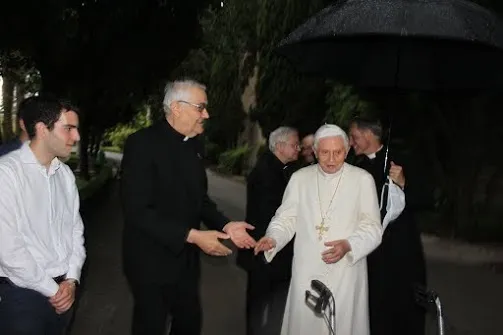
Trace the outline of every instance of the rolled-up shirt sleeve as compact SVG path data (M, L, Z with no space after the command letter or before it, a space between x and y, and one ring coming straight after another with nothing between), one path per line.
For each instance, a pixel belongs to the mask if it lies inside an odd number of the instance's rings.
M73 180L75 196L74 199L73 227L72 236L72 250L69 262L69 269L67 273L66 278L70 279L74 279L80 282L81 271L86 258L86 253L84 245L84 227L82 219L80 213L80 200L78 190L75 183L75 180Z
M19 219L16 213L17 204L15 198L15 183L12 172L0 167L0 183L1 187L0 192L0 266L4 274L17 286L35 290L48 297L52 297L57 293L59 286L37 263L27 248L25 241L19 229Z

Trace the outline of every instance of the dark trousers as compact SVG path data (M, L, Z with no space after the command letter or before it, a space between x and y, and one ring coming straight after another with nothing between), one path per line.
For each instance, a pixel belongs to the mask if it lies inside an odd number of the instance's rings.
M202 311L200 301L198 282L190 280L176 284L152 284L129 282L134 301L132 327L132 335L162 335L166 334L168 314L171 318L170 331L170 335L200 335L202 327Z
M392 255L380 252L385 249L381 247L372 253L367 259L368 264L369 286L369 308L370 330L371 335L425 335L425 310L415 302L415 285L426 286L426 274L424 268L424 262L412 257L408 260L399 261L393 262Z
M61 315L57 314L54 308L50 303L48 298L36 291L29 289L21 288L9 283L0 283L0 334L11 335L61 335L66 333L66 329L72 314L72 309Z
M248 272L246 312L247 312L247 335L279 335L281 330L282 323L289 286L290 282L288 276L283 275L279 275L273 272L270 265L264 265L252 270Z

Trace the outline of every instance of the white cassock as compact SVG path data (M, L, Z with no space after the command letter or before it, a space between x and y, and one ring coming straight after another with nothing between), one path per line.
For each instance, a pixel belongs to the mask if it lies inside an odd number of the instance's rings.
M317 316L305 301L305 290L311 290L311 280L318 279L333 292L336 304L336 325L335 334L340 335L369 335L367 269L366 256L380 244L382 232L378 199L373 177L362 169L345 163L336 174L325 174L318 165L309 166L294 173L285 191L282 203L269 225L266 235L276 240L276 247L264 254L268 262L295 236L292 275L282 328L281 335L330 335L329 327L324 318ZM351 251L335 264L326 264L322 259L321 253L327 249L323 242L347 239L351 247ZM329 227L320 238L319 229L323 214L326 218L325 226Z

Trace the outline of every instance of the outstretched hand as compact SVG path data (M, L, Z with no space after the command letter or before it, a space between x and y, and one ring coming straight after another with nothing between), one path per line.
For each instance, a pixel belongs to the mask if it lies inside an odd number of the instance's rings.
M220 239L228 239L231 237L229 235L218 231L212 230L208 231L204 231L193 229L188 234L187 242L195 244L205 253L214 256L227 256L233 252L218 240Z
M272 238L265 236L259 240L255 246L254 251L255 255L256 255L261 252L268 251L272 249L276 246L276 241Z
M255 230L255 227L245 222L240 222L234 221L228 223L224 226L223 231L230 236L230 238L235 245L239 248L244 248L248 249L252 248L256 245L256 241L248 234L247 229L251 230Z

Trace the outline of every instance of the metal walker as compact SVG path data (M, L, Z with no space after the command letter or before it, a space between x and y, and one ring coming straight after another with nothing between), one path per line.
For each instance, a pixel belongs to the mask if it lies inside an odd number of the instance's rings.
M306 302L317 315L322 315L327 323L330 331L330 335L335 335L336 313L335 299L329 288L319 280L311 280L311 287L316 293L316 295L306 289L305 296ZM420 305L428 311L428 312L436 314L437 326L437 335L445 335L444 317L442 305L439 296L435 291L427 289L418 285L414 290L416 303Z
M314 310L315 314L323 316L329 327L330 333L331 335L335 335L335 321L336 309L335 300L332 293L328 287L319 280L311 280L311 286L316 293L316 296L308 290L305 291L306 297L306 303Z

